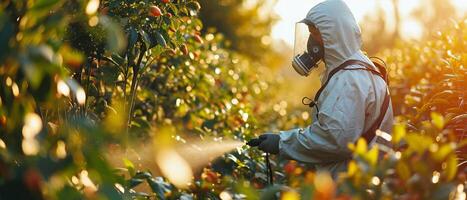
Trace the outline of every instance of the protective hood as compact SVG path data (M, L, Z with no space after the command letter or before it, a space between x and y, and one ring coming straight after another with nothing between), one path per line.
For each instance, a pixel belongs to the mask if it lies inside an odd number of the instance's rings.
M327 0L313 7L308 13L306 17L301 22L308 24L314 24L320 31L324 44L324 61L328 72L350 58L355 53L359 52L362 44L361 39L361 31L353 15L347 5L341 0Z

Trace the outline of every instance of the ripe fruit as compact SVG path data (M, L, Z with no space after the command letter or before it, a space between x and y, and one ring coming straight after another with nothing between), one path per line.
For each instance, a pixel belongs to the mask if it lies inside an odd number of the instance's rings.
M170 25L169 29L170 31L175 32L177 31L172 27Z
M6 125L6 121L7 121L6 117L2 115L0 118L0 127L5 127Z
M98 59L92 59L91 64L91 68L98 68L98 64L99 64L97 60Z
M149 15L152 16L157 17L162 15L162 12L159 7L152 5L154 6L150 6L150 11Z
M24 183L29 190L34 191L40 191L41 183L42 178L38 171L34 169L29 169L24 173L23 178Z
M217 183L218 181L218 177L217 173L210 171L206 173L206 181L213 183Z
M172 56L176 55L176 50L169 48L171 49L167 49L166 52L167 53Z
M169 3L171 1L169 0L162 0L163 3Z
M199 43L203 44L204 42L202 38L200 38L202 37L197 34L195 34L194 37L195 41L197 41Z
M166 15L169 19L170 17L171 19L172 15L171 13L167 13Z
M262 183L258 182L254 181L256 182L253 182L253 187L256 189L263 189L264 187L264 185Z
M105 15L107 15L109 10L109 8L108 7L104 7L100 10L100 14Z
M210 183L218 183L219 179L219 174L215 172L205 168L203 171L204 171L201 176L204 180Z
M200 55L200 52L194 52L194 55L195 59L198 59Z
M201 9L201 5L197 2L196 1L194 2L193 3L196 10L200 10Z
M180 49L184 55L188 55L188 49L186 45L184 44L180 46Z
M296 168L297 166L296 167L296 162L294 161L290 161L285 165L284 166L284 172L287 174L292 174Z

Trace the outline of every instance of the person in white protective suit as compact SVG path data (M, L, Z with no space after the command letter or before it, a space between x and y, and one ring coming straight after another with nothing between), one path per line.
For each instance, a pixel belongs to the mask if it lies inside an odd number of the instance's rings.
M311 104L314 108L312 112L313 119L312 124L305 128L282 131L278 134L267 133L260 136L261 142L258 147L263 151L279 155L284 158L306 163L313 164L317 170L327 170L336 178L338 173L346 170L348 161L351 157L351 153L348 147L348 143L355 143L361 136L368 140L370 145L379 144L388 144L380 134L375 134L377 129L390 134L392 130L393 120L393 114L386 82L382 69L378 67L366 56L360 50L362 45L360 29L353 15L345 3L341 0L327 0L313 7L308 13L305 19L299 22L296 26L305 26L307 31L305 34L308 41L300 39L296 28L295 50L300 49L300 45L306 45L305 53L298 52L294 57L293 64L294 69L300 74L306 76L315 68L318 61L323 60L326 68L321 77L322 87Z

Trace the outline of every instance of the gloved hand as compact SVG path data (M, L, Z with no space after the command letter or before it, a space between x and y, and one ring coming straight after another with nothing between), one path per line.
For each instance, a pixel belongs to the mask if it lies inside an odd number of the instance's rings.
M268 153L277 154L279 153L279 146L280 136L277 134L264 134L259 136L259 138L263 141L259 144L258 148L263 151Z

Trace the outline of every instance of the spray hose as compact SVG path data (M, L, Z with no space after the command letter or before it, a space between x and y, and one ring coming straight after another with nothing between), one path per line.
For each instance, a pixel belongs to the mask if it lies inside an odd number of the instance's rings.
M265 157L267 172L267 180L269 185L273 185L273 172L269 157L269 153L265 153ZM250 146L251 147L256 147L260 145L260 143L265 139L258 138L253 139L249 140L246 144Z

